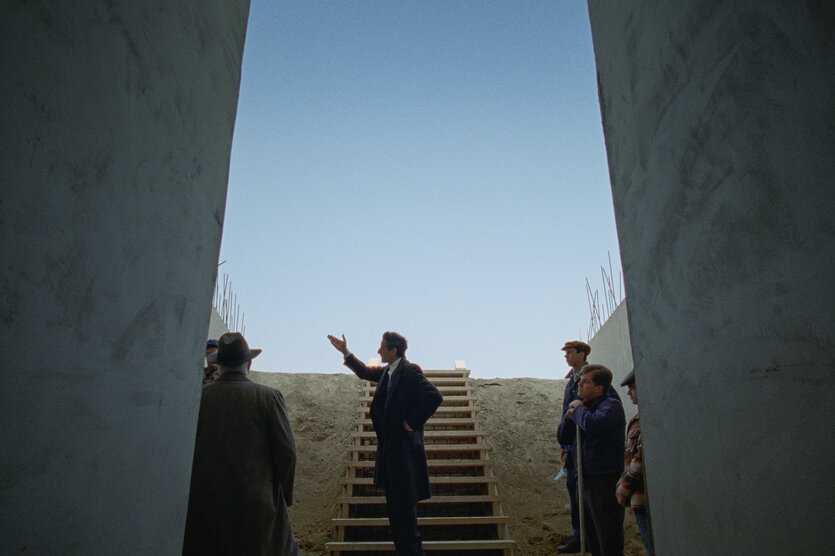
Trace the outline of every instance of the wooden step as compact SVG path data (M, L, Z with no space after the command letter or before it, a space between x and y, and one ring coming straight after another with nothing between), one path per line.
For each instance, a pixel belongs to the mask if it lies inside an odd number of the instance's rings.
M458 517L418 517L418 526L424 526L453 525L469 525L498 524L509 523L509 516L480 516ZM350 527L357 526L389 526L389 521L387 517L380 517L378 518L334 518L330 521L336 526Z
M448 541L422 541L422 547L424 551L460 551L483 550L501 550L512 549L516 547L516 542L511 540L450 540ZM326 550L347 552L354 551L394 551L394 543L390 541L334 542L326 543Z
M427 453L432 452L455 451L470 451L491 450L488 445L481 443L474 444L425 444L425 450ZM377 446L375 445L355 445L350 448L351 451L360 452L376 452Z
M452 438L483 437L484 433L479 431L467 430L430 430L423 433L425 439ZM351 438L368 439L376 439L376 432L372 431L355 431L351 433Z
M470 384L469 378L461 377L434 377L429 380L437 387L445 386L468 385Z
M500 496L489 494L487 495L450 495L446 496L440 495L433 495L430 499L421 501L418 504L437 504L460 503L489 502L497 502L501 501ZM385 504L386 501L384 496L339 496L337 502L344 504Z
M472 391L458 394L465 391L462 389L454 389L455 394L441 392L444 398L443 403L450 401L468 401L477 399L472 395ZM369 402L373 400L373 392L370 392L361 396L361 401L365 402Z
M469 380L453 378L440 378L430 381L436 388L442 392L445 390L475 390ZM373 394L377 389L377 382L365 382L362 387L362 392L366 394L370 393Z
M462 377L466 378L469 377L470 371L468 370L423 370L423 375L430 379L436 378L449 377L453 377L457 378Z
M450 405L454 403L462 403L475 401L477 399L473 396L469 395L464 395L460 396L445 396L441 405L442 407L445 405ZM361 404L370 404L373 398L370 396L366 396L368 397L361 398Z
M425 426L448 426L471 425L475 425L480 423L480 420L476 418L463 418L436 417L432 416L426 423ZM354 426L368 425L372 425L370 419L359 419L354 422Z
M428 459L428 467L468 467L492 465L493 461L485 459ZM348 467L365 468L373 468L376 463L372 460L367 460L363 461L351 461L347 463Z
M496 483L498 479L494 476L488 475L486 476L430 476L430 484L473 484ZM344 485L370 485L374 483L373 478L345 478L340 482Z
M443 395L447 392L462 391L474 392L475 387L465 380L456 380L453 382L446 382L438 384L433 381L432 382ZM378 383L368 382L361 386L361 395L366 396L372 396L378 390ZM452 381L454 379L447 379Z
M470 406L446 406L442 405L437 408L434 415L457 413L465 414L469 414L469 418L473 418L477 408ZM370 414L370 410L368 405L364 405L361 409L362 416L367 418Z

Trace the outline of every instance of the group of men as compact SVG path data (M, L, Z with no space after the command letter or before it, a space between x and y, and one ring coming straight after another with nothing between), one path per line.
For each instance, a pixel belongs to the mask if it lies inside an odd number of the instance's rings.
M642 452L638 415L631 419L625 436L625 413L619 397L612 385L613 375L607 367L586 362L592 348L582 341L569 341L563 347L566 361L570 368L564 393L562 417L557 429L557 439L560 444L570 502L572 537L564 544L557 547L558 553L580 553L584 537L586 546L593 556L622 556L624 543L623 532L624 507L633 508L647 552L651 554L643 479ZM633 369L620 384L628 387L628 396L637 405L637 392Z
M183 554L197 556L252 554L295 556L301 552L291 530L287 508L291 505L296 458L296 448L283 397L277 390L255 383L248 378L252 361L262 350L250 349L241 333L229 333L208 342L192 471ZM423 374L421 368L405 359L407 340L396 332L385 332L378 350L384 367L367 367L349 351L345 337L328 336L330 343L343 354L343 363L360 378L378 383L369 411L377 437L374 484L385 492L387 512L397 554L416 556L424 555L417 525L417 503L430 497L429 474L424 445L424 425L444 399L441 393Z
M252 361L262 350L250 348L240 333L227 333L207 345L183 551L184 555L256 554L301 555L291 529L287 508L291 505L297 451L282 393L248 379ZM611 386L612 374L606 367L586 363L591 347L576 340L562 347L570 368L558 430L571 504L572 539L557 549L559 553L577 553L584 537L593 556L622 556L624 506L633 508L644 540L648 545L640 434L637 416L630 422L626 440L624 436L625 418L619 396ZM431 496L423 433L425 424L444 399L418 366L406 360L407 339L394 332L384 332L378 351L384 366L368 367L349 351L345 337L327 336L332 346L343 355L343 363L360 378L378 384L369 409L377 439L373 484L384 491L391 532L398 555L420 556L424 554L417 524L416 503ZM638 404L633 371L621 385L629 385L629 397ZM580 529L580 494L584 503L585 536Z

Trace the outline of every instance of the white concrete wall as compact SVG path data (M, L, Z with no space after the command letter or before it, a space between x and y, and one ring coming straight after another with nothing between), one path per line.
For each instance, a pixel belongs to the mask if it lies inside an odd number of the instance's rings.
M91 0L83 2L3 2L0 8L0 181L0 352L3 374L0 384L0 554L178 554L181 548L201 376L201 365L221 231L248 2L161 1L113 2Z
M626 395L627 388L619 384L633 368L632 354L629 333L627 313L627 301L623 300L590 340L589 344L592 350L588 359L590 363L601 364L610 369L613 374L613 384L621 398L628 422L637 412L637 408Z
M828 2L589 1L599 89L629 310L629 328L639 387L649 489L658 554L825 554L835 545L831 514L835 481L832 392L835 388L835 287L835 249L833 180L835 103L835 8Z
M227 326L216 309L212 305L211 309L209 325L207 339L219 339L224 334L230 332Z

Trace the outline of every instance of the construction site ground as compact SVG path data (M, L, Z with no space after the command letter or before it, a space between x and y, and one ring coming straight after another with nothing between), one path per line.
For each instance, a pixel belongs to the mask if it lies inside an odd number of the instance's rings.
M509 516L508 529L510 537L517 543L515 554L521 556L553 556L556 546L568 538L570 531L567 493L563 482L553 480L559 469L559 449L554 437L561 406L565 380L515 379L473 379L475 402L490 451L494 472L499 483L504 513ZM331 520L336 514L358 407L364 383L351 374L283 373L252 373L252 380L280 389L285 398L296 439L298 458L293 505L289 510L294 532L305 556L327 556L326 543L333 540L334 528ZM625 522L625 556L645 555L631 512L627 510Z

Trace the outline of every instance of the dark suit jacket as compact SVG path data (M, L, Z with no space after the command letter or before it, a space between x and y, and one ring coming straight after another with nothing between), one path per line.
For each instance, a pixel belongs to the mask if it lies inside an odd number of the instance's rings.
M375 486L386 489L387 496L414 503L431 497L428 470L423 440L424 423L430 418L444 398L436 387L427 380L419 367L402 358L394 374L391 391L388 395L388 384L387 367L368 367L351 354L344 362L359 378L378 383L370 408L370 412L377 438L377 450L375 466ZM403 428L404 419L415 432L409 432Z
M214 382L203 387L198 420L183 551L184 555L206 556L226 554L276 555L291 556L301 554L291 531L287 508L292 502L296 452L293 435L282 395L276 390L253 382L240 373L225 373Z

